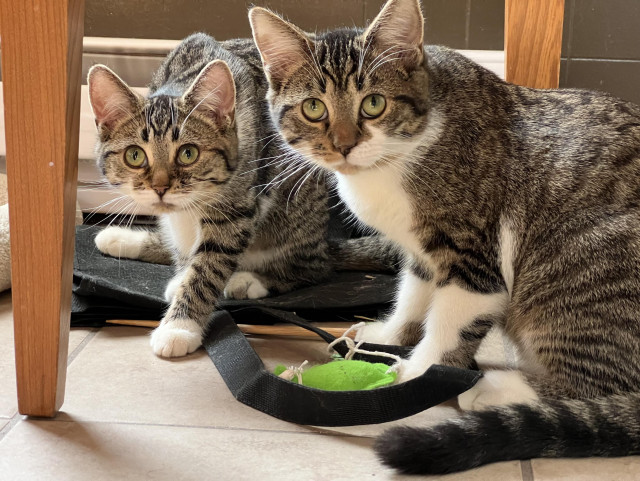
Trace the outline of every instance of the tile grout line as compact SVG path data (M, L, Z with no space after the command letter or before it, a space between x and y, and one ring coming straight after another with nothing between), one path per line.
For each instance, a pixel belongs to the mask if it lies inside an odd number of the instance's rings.
M636 64L640 63L640 59L617 58L589 57L572 57L566 59L572 61L585 62L599 62L620 63L632 63Z
M567 42L567 49L566 66L563 78L561 78L561 83L564 84L568 83L570 69L572 57L573 35L574 26L575 10L575 0L571 0L571 3L569 7L569 20Z
M167 427L216 430L229 431L242 431L290 434L313 435L328 435L334 437L359 438L372 439L372 436L366 436L348 433L326 431L321 428L312 428L307 431L279 430L271 429L257 429L238 427L210 426L202 426L183 424L150 423L138 422L114 421L76 420L59 418L56 417L52 418L32 418L37 421L64 422L82 424L107 424L122 425ZM93 338L100 332L101 328L92 328L85 338L76 347L68 357L67 367L71 364ZM22 420L27 417L17 412L10 419L9 423L0 430L0 441Z
M18 412L16 412L10 419L10 420L0 431L0 443L1 443L6 435L22 420L23 416Z
M250 428L227 426L201 426L197 425L143 422L108 420L102 421L98 420L78 419L80 420L59 418L33 418L38 421L61 422L83 424L103 424L160 427L180 428L230 431L240 431L290 434L313 435L318 435L339 437L373 439L374 436L335 432L328 431L321 428L311 428L306 431L302 431Z
M78 346L77 346L68 357L67 362L66 368L68 368L71 363L91 340L93 339L100 330L100 328L92 328L91 330ZM22 415L17 411L10 419L8 423L0 430L0 443L4 438L25 416Z
M187 428L221 430L227 430L294 434L313 435L326 435L339 437L372 438L371 436L364 436L346 433L335 433L318 428L307 431L279 430L271 429L258 429L235 427L201 426L184 424L153 423L118 421L72 420L54 417L55 418L33 418L41 421L64 422L92 424L108 424L125 425ZM101 328L93 328L68 357L67 367L71 364L93 338L100 332ZM9 424L0 432L0 439L18 423L20 416L18 412ZM14 421L17 416L18 420Z
M531 460L521 460L520 463L521 469L522 481L534 481L534 476L532 467Z
M100 332L101 328L91 328L90 332L87 335L73 351L68 355L67 364L67 369L88 343L96 336L98 332Z
M465 49L469 49L470 35L471 13L471 0L467 0L465 16Z

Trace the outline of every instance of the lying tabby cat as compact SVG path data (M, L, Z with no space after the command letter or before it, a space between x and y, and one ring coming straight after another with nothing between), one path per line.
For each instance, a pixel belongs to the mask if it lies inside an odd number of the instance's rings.
M640 108L600 93L575 90L542 91L511 85L450 49L423 45L423 19L418 0L390 0L367 30L343 29L312 37L266 10L254 7L249 16L270 86L267 98L282 138L314 164L334 173L341 197L361 221L386 235L402 249L407 259L395 309L386 322L370 324L360 335L366 341L389 343L419 342L399 373L403 382L418 376L434 363L466 367L484 336L496 324L517 344L524 361L522 371L489 371L475 387L458 398L462 409L477 411L431 428L396 428L381 436L376 449L384 462L404 472L437 473L462 470L500 460L546 457L621 456L640 452Z
M160 232L109 227L96 236L96 245L104 254L170 264L169 252L176 266L176 275L165 290L170 306L162 322L150 337L154 353L164 357L184 356L198 348L209 317L221 295L236 299L253 299L326 280L335 267L357 267L359 253L349 254L361 244L357 241L330 247L327 240L328 200L325 182L306 180L311 176L306 171L286 171L281 160L294 161L298 154L280 148L263 108L266 85L257 52L250 39L220 43L201 33L187 38L170 54L155 75L146 99L129 88L107 66L93 66L88 77L91 103L99 133L97 162L106 179L137 203L152 208L160 217ZM366 243L374 254L383 245L372 238ZM376 266L375 258L361 257L364 269Z

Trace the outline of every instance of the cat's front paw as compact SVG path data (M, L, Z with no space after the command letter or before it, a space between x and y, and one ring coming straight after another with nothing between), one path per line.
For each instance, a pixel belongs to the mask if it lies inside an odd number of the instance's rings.
M229 299L254 299L266 297L268 295L268 291L257 276L250 272L244 271L240 271L233 274L230 278L224 290L225 297Z
M202 343L202 329L199 324L186 318L185 320L176 320L164 322L151 333L151 337L150 344L154 353L158 356L167 358L184 356L195 351Z
M413 365L410 362L402 361L397 371L397 375L396 379L395 384L398 384L406 382L418 377L424 373L427 369L426 367Z
M397 343L393 335L388 332L387 325L383 322L377 321L368 323L357 330L355 337L356 342L363 341L368 343L388 345Z
M142 245L148 234L147 232L119 227L107 227L97 234L95 241L96 247L104 254L114 257L136 259L140 256Z

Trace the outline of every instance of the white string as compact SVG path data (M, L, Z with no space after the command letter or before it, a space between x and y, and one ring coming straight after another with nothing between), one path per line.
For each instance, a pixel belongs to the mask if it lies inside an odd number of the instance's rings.
M335 351L334 346L343 341L349 349L348 353L344 357L345 360L351 360L356 353L361 354L379 356L393 359L396 361L385 373L397 372L403 359L399 356L394 354L381 351L370 351L359 348L364 343L363 339L356 344L355 342L349 335L352 331L360 329L366 325L365 321L359 323L355 324L345 331L341 337L337 338L327 346L330 353Z
M302 384L302 374L304 366L308 365L308 360L306 360L299 366L290 366L277 377L279 377L289 381L295 382L298 384ZM295 380L297 376L297 380L293 381Z

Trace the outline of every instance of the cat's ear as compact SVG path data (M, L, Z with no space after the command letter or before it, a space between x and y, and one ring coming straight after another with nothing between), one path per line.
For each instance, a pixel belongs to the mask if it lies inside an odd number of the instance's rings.
M236 101L236 90L233 75L226 62L222 60L214 60L206 65L201 71L183 96L184 103L192 108L211 116L215 120L221 122L232 122L234 117Z
M281 82L293 71L308 61L313 42L304 32L268 10L260 7L254 7L249 12L249 19L255 44L260 52L265 72L270 82L277 84Z
M378 15L367 29L364 35L364 44L373 44L381 52L385 52L385 55L391 55L410 64L417 64L422 62L424 55L423 51L424 29L424 20L419 0L388 0Z
M92 110L94 114L97 126L109 129L125 118L131 117L140 105L142 97L127 86L123 80L107 67L103 65L95 65L88 71L88 82L90 102Z

